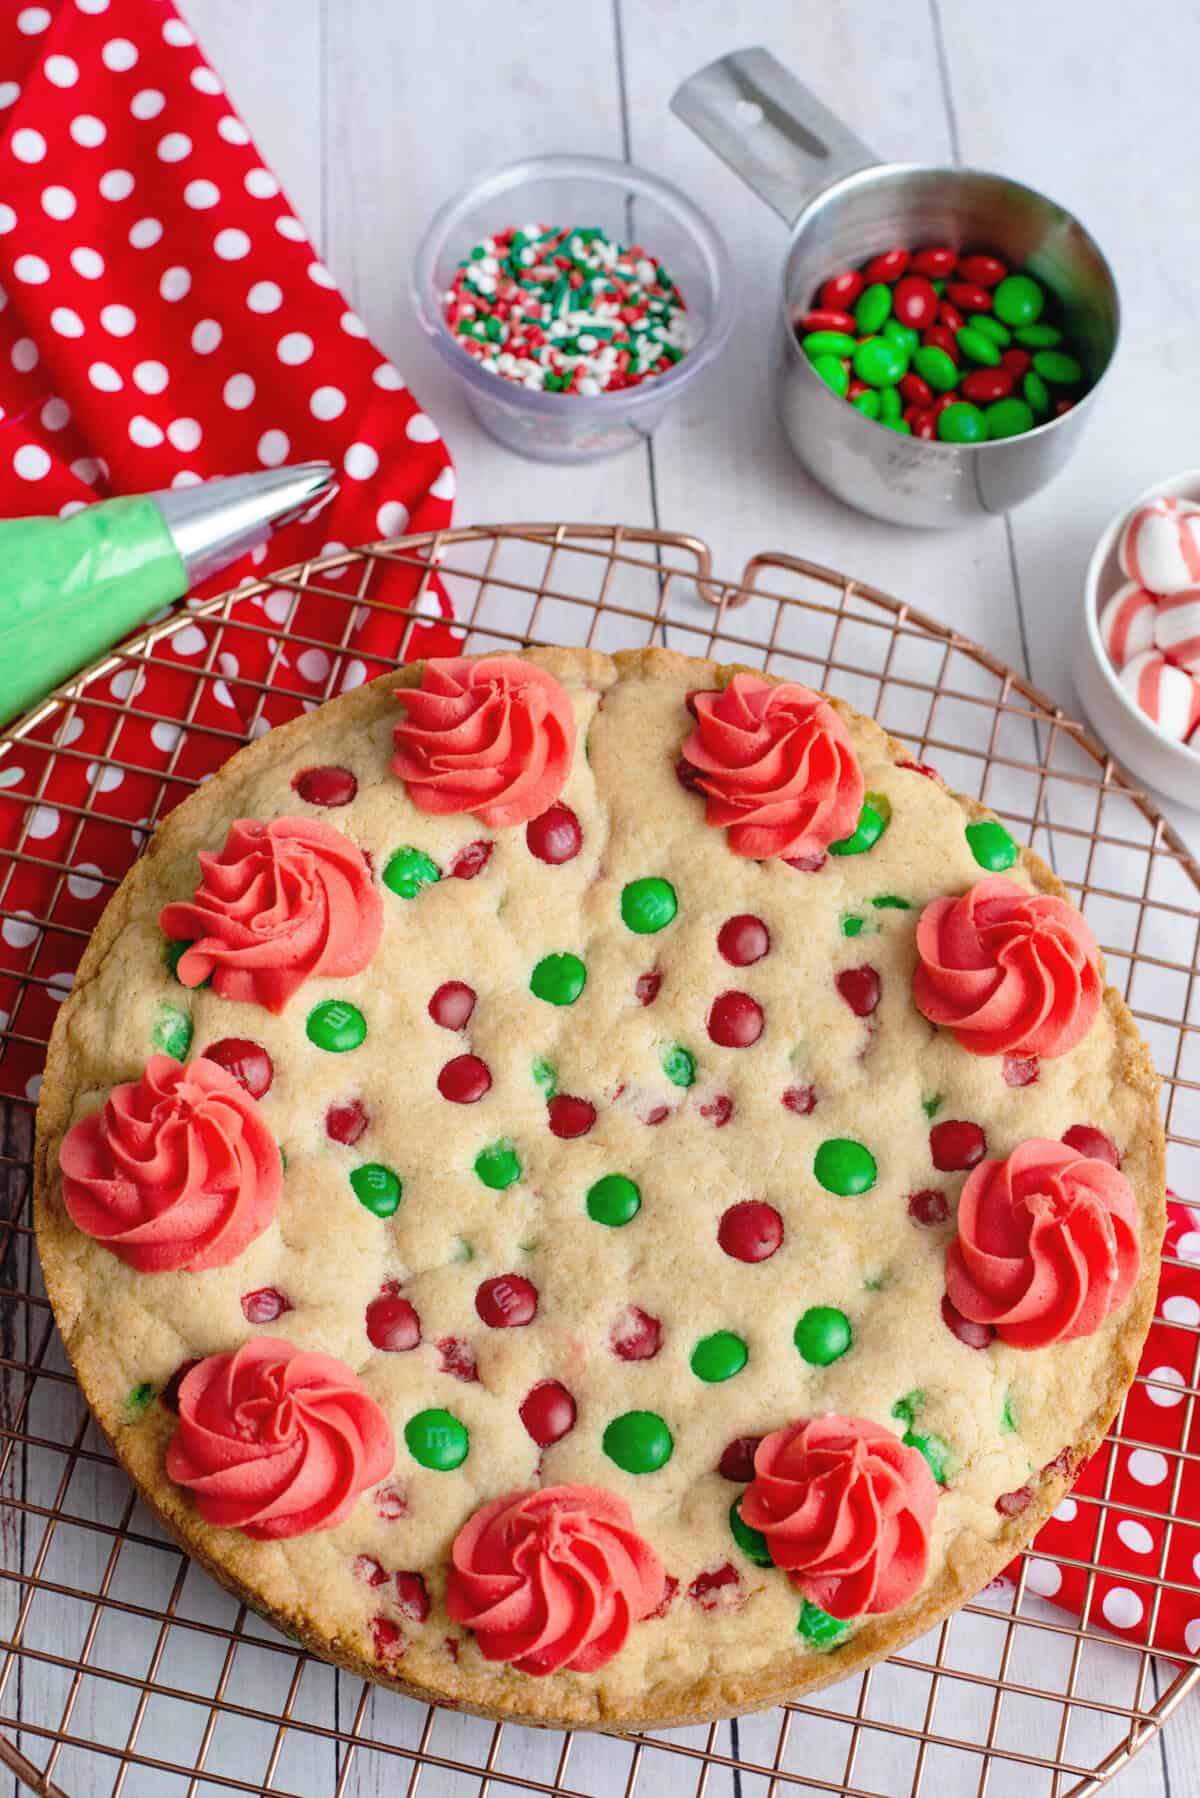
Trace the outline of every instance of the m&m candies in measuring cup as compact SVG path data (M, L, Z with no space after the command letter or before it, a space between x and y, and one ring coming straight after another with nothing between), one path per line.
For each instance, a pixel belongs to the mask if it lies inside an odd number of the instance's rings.
M898 247L879 253L857 268L837 271L823 281L809 310L795 320L796 335L817 376L862 414L896 433L956 444L980 443L1021 435L1070 409L1088 388L1083 364L1051 292L1035 277L987 251L960 252L944 245L914 250Z

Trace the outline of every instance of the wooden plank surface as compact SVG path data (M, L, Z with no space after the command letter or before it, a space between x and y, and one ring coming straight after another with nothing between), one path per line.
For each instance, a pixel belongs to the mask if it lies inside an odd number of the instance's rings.
M1200 52L1200 14L1156 0L1131 18L1126 0L1013 0L1004 8L875 0L824 8L776 0L618 0L576 16L536 0L460 0L450 9L350 0L189 0L187 16L346 293L442 427L458 465L460 522L558 517L661 525L704 535L726 576L769 547L840 566L957 625L1071 705L1069 620L1090 543L1112 509L1152 478L1191 463L1200 251L1186 219L1194 182L1193 72ZM1011 516L955 534L904 531L858 517L828 497L792 462L773 414L767 346L786 231L666 110L673 87L712 56L753 41L767 44L885 157L979 160L1048 187L1090 223L1116 263L1132 319L1103 410L1072 466L1051 491ZM407 283L414 246L433 209L480 170L520 157L564 148L638 160L682 186L708 210L734 249L741 281L737 335L722 363L662 426L651 449L570 471L516 459L481 433L413 318ZM497 1746L489 1725L441 1712L426 1747L449 1758L494 1758L491 1782L434 1770L410 1780L405 1763L362 1753L338 1774L334 1743L223 1724L207 1748L209 1771L265 1779L306 1798L418 1793L425 1798L498 1797L507 1769L603 1795L623 1789L636 1755L641 1798L778 1798L766 1778L742 1777L620 1744L580 1737L563 1769L561 1738L507 1730ZM314 1667L296 1696L299 1715L415 1747L425 1710L384 1695ZM1115 1778L1117 1798L1199 1798L1200 1703L1190 1699L1160 1740ZM819 1779L841 1777L847 1733L799 1719L781 1751L778 1716L743 1721L735 1743L747 1758ZM203 1687L220 1669L212 1641L176 1630L164 1649L153 1628L135 1640L145 1666L161 1650L163 1677ZM889 1797L910 1790L914 1757L899 1745L864 1735L853 1777ZM86 1680L75 1702L73 1728L120 1746L133 1722L132 1706ZM140 1721L139 1747L167 1758L197 1750L178 1706L158 1705ZM871 1715L913 1725L925 1700L911 1679L887 1669L872 1682ZM987 1734L988 1710L974 1687L945 1681L933 1727ZM67 1750L56 1773L73 1798L113 1791L118 1763ZM102 1578L105 1550L79 1532L61 1533L53 1575L65 1584ZM278 1657L239 1651L236 1680L245 1702L283 1702ZM969 1668L991 1653L995 1624L964 1616L943 1645L948 1664ZM123 1597L174 1579L174 1562L149 1550L125 1553L116 1574ZM1044 1636L1019 1632L1019 1678L1055 1687L1061 1671ZM924 1764L922 1792L944 1798L967 1791L965 1763L932 1751ZM182 1615L229 1622L234 1610L197 1574L177 1594ZM1086 1660L1082 1688L1103 1693L1128 1676L1128 1657L1098 1645ZM88 1614L41 1600L37 1629L46 1641L81 1639ZM61 1676L28 1663L22 1672L28 1704L40 1715L65 1698ZM124 1502L120 1482L82 1467L73 1477L117 1518ZM999 1764L987 1791L1029 1798L1050 1786ZM185 1793L185 1783L133 1768L120 1788L126 1794ZM76 1402L65 1391L42 1402L47 1433L76 1429ZM1112 1745L1081 1720L1067 1746L1084 1766ZM728 1756L736 1739L727 1725L684 1738ZM1042 1751L1046 1707L1030 1706L1026 1740ZM27 1492L54 1482L45 1469L20 1472ZM1199 847L1200 818L1170 814ZM0 1625L12 1623L12 1592L0 1590Z

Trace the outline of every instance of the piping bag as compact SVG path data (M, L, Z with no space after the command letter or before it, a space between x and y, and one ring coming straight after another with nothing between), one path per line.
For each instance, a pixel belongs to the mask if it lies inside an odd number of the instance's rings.
M25 518L0 521L0 724L26 709L75 671L90 663L158 609L182 597L192 587L267 540L275 527L291 522L332 488L335 472L328 462L313 462L213 480L198 485L100 501L66 518Z

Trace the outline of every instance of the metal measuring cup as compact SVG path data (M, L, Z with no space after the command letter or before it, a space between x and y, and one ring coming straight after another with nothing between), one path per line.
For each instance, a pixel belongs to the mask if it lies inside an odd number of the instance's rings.
M907 525L942 528L1005 511L1043 487L1064 465L1079 439L1115 350L1119 331L1119 301L1113 272L1095 241L1074 216L1040 192L996 173L937 165L884 163L769 53L753 47L721 57L685 81L671 99L671 109L792 228L776 329L776 392L781 421L794 453L814 478L848 504L877 517ZM801 349L794 330L826 277L896 245L991 249L1016 268L1027 269L1058 298L1084 365L1090 389L1071 410L1020 436L970 445L900 436L862 415L825 385Z

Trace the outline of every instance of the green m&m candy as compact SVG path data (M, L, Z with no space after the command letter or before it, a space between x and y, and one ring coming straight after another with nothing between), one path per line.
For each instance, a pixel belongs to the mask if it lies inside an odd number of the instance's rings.
M850 402L853 407L865 416L874 420L879 420L881 413L881 396L875 389L867 388L861 392Z
M880 421L884 427L897 434L912 435L912 427L909 421L902 418L882 417Z
M974 822L965 827L966 839L976 862L991 873L1002 872L1012 867L1018 858L1017 845L1005 827L996 820L985 819Z
M877 1174L877 1163L865 1145L848 1138L832 1138L822 1143L816 1153L813 1170L818 1183L826 1190L840 1196L858 1196L873 1189Z
M1001 1413L1000 1428L1002 1433L1015 1433L1017 1426L1011 1392L1005 1394Z
M530 990L543 1001L559 1006L566 1006L574 1003L583 991L587 977L585 965L580 958L568 951L544 956L535 966L530 977Z
M1079 360L1055 348L1035 351L1033 358L1033 368L1045 381L1060 385L1075 385L1081 380L1083 371Z
M972 316L972 327L1001 347L1006 347L1011 343L1012 334L1007 326L991 314L982 313Z
M1032 409L1024 400L1011 396L993 402L986 407L984 413L988 439L993 440L1002 439L1025 433L1033 428L1034 418Z
M1020 345L1032 349L1054 348L1062 342L1062 333L1054 327L1044 323L1035 323L1016 330L1016 340Z
M875 282L864 289L854 307L854 315L859 334L865 338L878 332L891 313L892 307L892 291L885 282Z
M670 1459L673 1449L673 1438L662 1416L649 1411L631 1411L614 1418L605 1429L602 1440L603 1452L622 1470L632 1474L642 1474L657 1471Z
M891 805L885 794L866 793L856 830L848 837L829 844L829 853L839 856L848 856L867 852L876 844L887 828L891 814Z
M1049 391L1043 378L1031 368L1024 376L1022 388L1026 402L1037 417L1044 418L1049 415L1051 404Z
M595 1222L614 1228L626 1225L635 1217L641 1206L640 1188L629 1176L619 1173L603 1175L588 1190L586 1197L587 1215Z
M765 1536L744 1522L739 1511L743 1494L732 1502L728 1515L730 1530L738 1549L756 1566L768 1567L773 1565Z
M910 1429L902 1439L907 1446L917 1449L926 1460L937 1484L944 1487L947 1483L947 1474L953 1451L945 1439L935 1433L918 1433Z
M896 895L886 894L873 897L871 901L872 906L877 909L888 909L907 910L912 909L912 903Z
M423 1467L438 1471L450 1471L461 1465L469 1452L469 1434L465 1425L451 1413L441 1408L432 1408L419 1412L409 1419L404 1430L405 1441L411 1455Z
M854 938L860 935L864 926L864 919L858 914L845 914L841 920L841 933L848 938Z
M956 401L939 413L937 424L938 437L941 441L963 444L983 441L987 435L987 428L983 413L973 404L963 401Z
M910 359L920 345L920 337L919 332L903 324L893 316L886 320L880 333L885 339L894 343L903 350Z
M995 315L1005 324L1015 329L1033 324L1040 316L1045 306L1045 293L1041 286L1027 274L1013 274L1003 278L993 292L993 308Z
M807 333L802 342L802 348L812 362L824 357L837 358L853 356L857 341L855 337L847 333L829 330L821 330Z
M159 1006L151 1032L151 1040L155 1050L181 1061L186 1059L193 1038L193 1025L189 1013L166 1002Z
M840 1358L850 1348L853 1338L850 1322L844 1313L836 1308L823 1306L809 1308L795 1325L793 1341L803 1360L810 1365L825 1366Z
M916 351L913 361L916 372L936 393L950 391L958 384L959 372L953 359L946 350L936 345L926 345Z
M841 398L847 396L849 385L849 374L843 361L833 356L819 356L812 361L811 366L820 379Z
M350 1184L360 1203L376 1217L387 1218L395 1213L402 1195L402 1182L393 1170L380 1163L367 1163L355 1168L350 1175Z
M734 1376L746 1366L748 1351L745 1341L731 1331L720 1330L700 1339L695 1345L690 1360L691 1369L698 1378L706 1383L720 1383Z
M555 1096L557 1088L557 1075L553 1064L546 1057L539 1057L533 1062L531 1070L533 1081L542 1091L548 1100Z
M178 965L183 955L193 945L189 939L168 940L164 946L163 955L164 964L168 972L179 984L183 984L178 972ZM211 973L197 986L193 986L188 990L201 990L211 987L213 977Z
M908 371L908 354L903 347L882 336L867 336L856 348L853 359L853 366L856 377L874 388L893 387Z
M1000 366L1001 352L998 346L988 337L973 327L968 325L960 328L955 334L955 340L962 354L981 366L990 367Z
M316 1047L332 1053L343 1053L354 1049L361 1045L367 1034L366 1021L361 1011L349 1002L338 1000L329 1000L321 1003L310 1012L306 1021L306 1035Z
M797 1624L797 1632L814 1648L825 1650L838 1646L849 1633L851 1626L848 1621L834 1617L806 1599L803 1604Z
M903 403L897 387L891 386L879 390L879 400L880 404L879 415L880 422L888 426L892 426L901 420Z
M696 1067L694 1058L690 1052L680 1045L676 1044L669 1047L664 1053L662 1059L663 1070L669 1080L678 1087L687 1088L694 1084L696 1076Z
M145 1411L155 1395L155 1387L151 1381L143 1381L133 1387L126 1396L125 1405L126 1413L131 1417L136 1417Z
M414 899L422 888L441 880L440 870L428 855L414 847L406 846L393 852L383 870L383 882L393 892L405 899Z
M662 930L676 917L677 899L674 889L668 881L659 877L646 877L629 883L623 888L621 899L621 919L631 931L640 934L651 934Z
M483 1184L493 1190L504 1190L516 1183L521 1177L522 1169L519 1158L511 1142L500 1140L485 1147L477 1156L474 1163L474 1171Z

